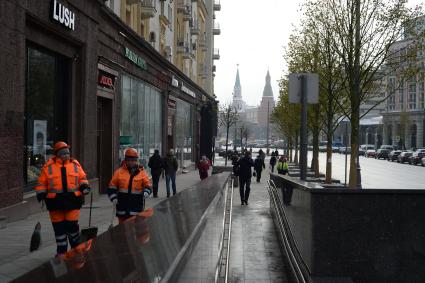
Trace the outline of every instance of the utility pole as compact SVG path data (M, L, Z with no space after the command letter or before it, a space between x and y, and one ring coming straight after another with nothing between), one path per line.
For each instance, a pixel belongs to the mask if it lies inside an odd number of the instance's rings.
M306 78L303 74L299 76L301 96L301 123L300 142L301 146L300 147L300 179L305 181L307 176L307 94L305 90L305 82Z
M360 98L361 94L360 81L360 59L361 45L360 47L361 42L360 37L361 28L360 23L361 18L360 16L361 4L361 0L356 0L355 15L356 19L355 34L355 99L356 103L355 104L357 115L357 124L352 126L357 127L357 142L356 146L359 147L360 139L360 120L359 122L360 116L359 114L360 110ZM356 168L357 172L356 180L357 188L360 189L362 188L361 181L361 170L359 160L358 148L354 150L357 152Z
M271 101L267 100L267 134L266 143L267 148L266 150L268 156L269 153L269 102Z

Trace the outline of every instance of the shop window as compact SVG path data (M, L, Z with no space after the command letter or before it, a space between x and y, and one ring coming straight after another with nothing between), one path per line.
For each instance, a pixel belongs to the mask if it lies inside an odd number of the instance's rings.
M68 141L68 112L69 86L69 63L67 59L59 55L38 48L30 47L27 50L27 65L26 88L24 133L24 183L26 186L26 190L32 189L38 178L41 169L44 164L53 154L53 145L55 141L61 140Z
M161 153L162 145L162 127L161 118L162 120L161 96L160 92L155 88L150 86L140 80L124 75L122 79L121 122L120 131L120 159L124 159L124 150L129 147L135 148L139 152L140 158L139 162L146 167L149 158L157 148Z

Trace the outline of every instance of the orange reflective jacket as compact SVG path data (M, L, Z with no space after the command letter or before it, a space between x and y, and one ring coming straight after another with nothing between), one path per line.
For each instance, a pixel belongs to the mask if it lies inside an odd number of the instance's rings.
M62 179L61 168L65 166L66 172L66 176L67 192L74 192L75 196L81 196L82 193L80 192L79 188L81 184L88 184L87 178L85 173L81 166L77 160L73 159L63 162L60 158L53 157L48 160L46 164L42 168L40 176L38 180L38 184L35 189L37 194L43 193L47 193L47 199L53 199L59 194L63 193L64 191L62 184Z
M131 175L125 164L116 170L111 181L110 182L108 190L108 194L111 201L118 198L118 202L116 208L116 215L119 217L125 217L137 215L139 213L144 210L144 192L150 193L151 182L146 172L142 166L138 167L135 172Z
M129 171L125 165L124 165L117 169L114 173L109 185L109 189L111 189L118 193L128 193L128 190L131 176ZM131 194L141 194L144 188L150 188L151 184L150 180L143 167L139 167L139 171L132 179L131 190Z

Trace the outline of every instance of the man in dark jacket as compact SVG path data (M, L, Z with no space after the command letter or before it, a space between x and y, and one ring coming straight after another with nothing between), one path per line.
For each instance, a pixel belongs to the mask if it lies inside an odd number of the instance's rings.
M167 155L163 160L163 167L165 171L166 180L166 184L167 196L168 198L170 195L170 180L172 184L173 195L177 194L176 193L176 172L178 169L178 163L176 158L174 155L174 150L171 149Z
M240 158L237 162L237 166L239 167L238 174L239 172L239 183L240 189L241 205L248 205L248 201L250 190L250 186L252 174L251 169L254 165L254 163L252 159L251 160L251 155L249 151L247 151L244 157Z
M259 154L255 160L254 164L254 168L256 173L256 179L257 183L259 183L261 179L261 173L264 168L265 170L265 165L264 161L261 157Z
M162 160L159 154L159 150L155 149L154 153L150 158L148 163L148 167L152 170L151 171L153 186L153 197L156 198L158 197L158 184L162 169Z
M274 168L276 164L277 160L275 154L275 152L273 152L271 157L270 160L271 172L274 173Z

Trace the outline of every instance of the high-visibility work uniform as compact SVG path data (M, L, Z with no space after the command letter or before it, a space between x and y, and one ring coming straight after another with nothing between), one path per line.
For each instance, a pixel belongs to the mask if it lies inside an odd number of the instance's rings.
M116 215L119 219L119 223L132 216L139 214L144 208L144 193L151 194L151 182L143 166L139 166L131 173L124 162L123 165L115 171L108 188L108 194L111 201L118 200L116 207Z
M78 161L74 159L63 161L60 158L54 157L49 159L42 169L38 180L38 184L35 188L37 195L45 194L44 201L49 212L55 234L57 246L57 254L64 254L67 250L68 239L72 248L78 245L80 241L80 235L78 221L83 198L80 189L84 185L88 186L88 182L84 171Z
M279 160L277 164L277 169L279 174L287 174L288 172L288 168L289 170L287 162L284 162Z

